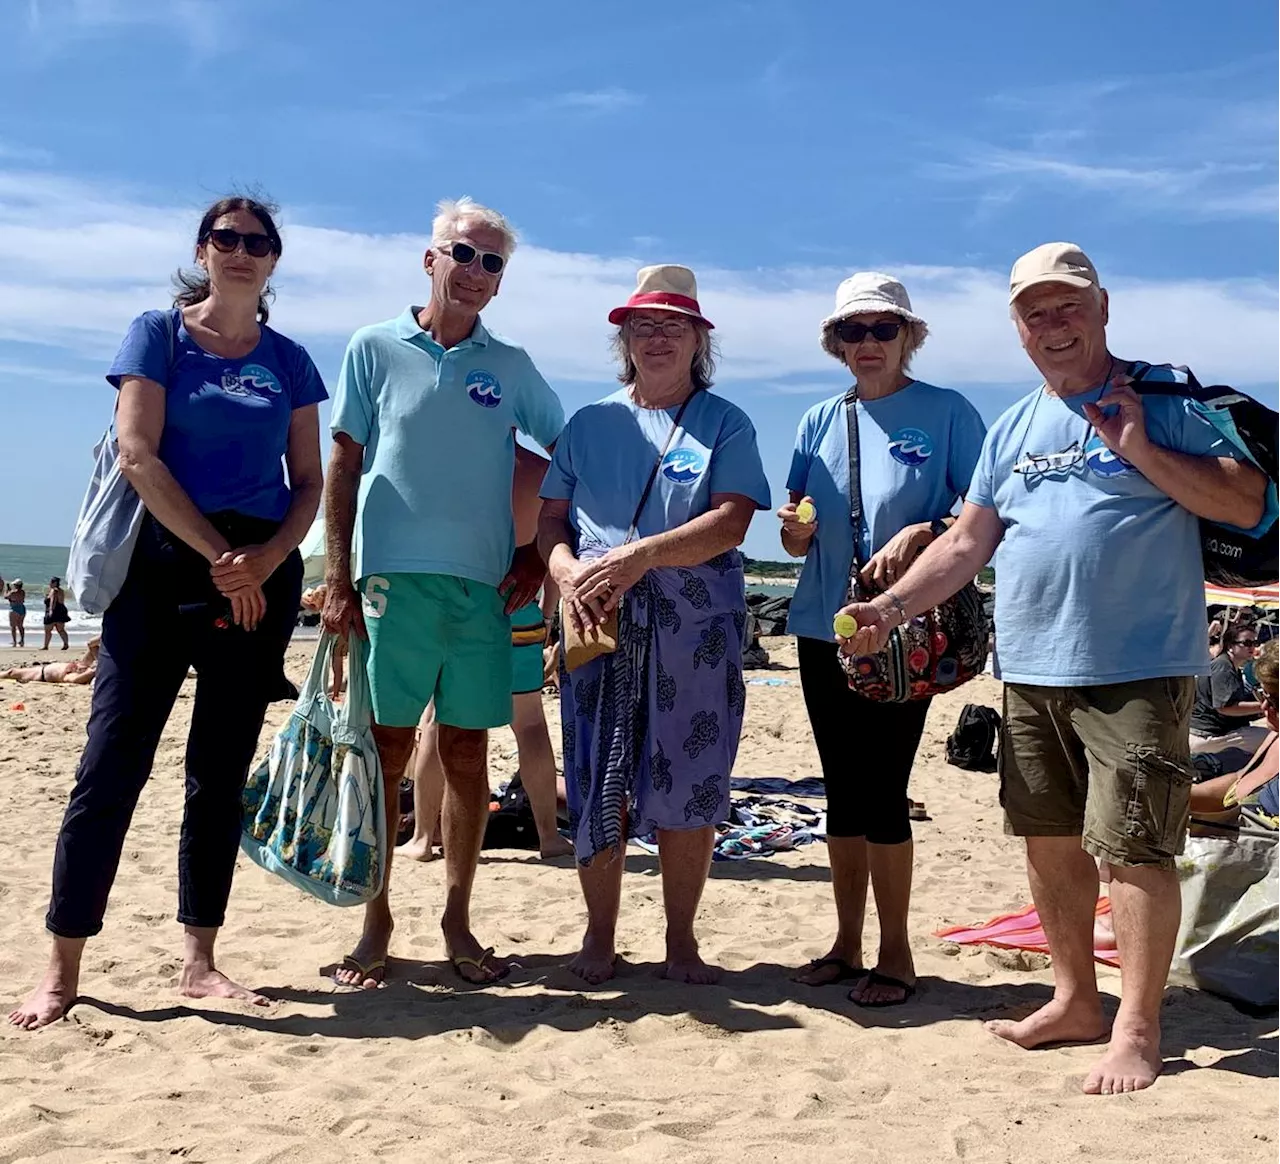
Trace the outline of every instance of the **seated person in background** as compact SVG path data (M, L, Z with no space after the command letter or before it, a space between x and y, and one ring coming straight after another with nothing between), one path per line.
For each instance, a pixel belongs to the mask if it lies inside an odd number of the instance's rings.
M1265 715L1264 737L1252 757L1239 769L1193 786L1191 792L1191 810L1195 818L1209 817L1212 823L1236 825L1241 809L1247 809L1252 819L1274 830L1277 826L1280 773L1277 730L1280 725L1278 714L1278 651L1276 641L1272 640L1264 646L1255 664L1259 685L1260 703ZM1216 814L1231 814L1226 820Z
M11 679L20 683L39 682L86 685L92 682L96 675L100 637L94 637L88 642L84 656L74 661L41 664L24 667L14 667L0 672L0 679Z
M1249 721L1262 716L1262 707L1244 681L1243 668L1252 659L1257 641L1256 633L1252 625L1231 622L1223 629L1220 654L1213 659L1208 672L1196 678L1195 701L1190 723L1192 752L1215 752L1230 748L1241 748L1250 753L1258 747L1267 733L1262 726L1249 726Z

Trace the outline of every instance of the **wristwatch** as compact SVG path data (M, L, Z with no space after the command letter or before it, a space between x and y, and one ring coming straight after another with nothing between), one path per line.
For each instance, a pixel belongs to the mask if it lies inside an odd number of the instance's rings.
M944 519L936 519L930 523L929 528L930 532L935 539L943 534L950 528Z

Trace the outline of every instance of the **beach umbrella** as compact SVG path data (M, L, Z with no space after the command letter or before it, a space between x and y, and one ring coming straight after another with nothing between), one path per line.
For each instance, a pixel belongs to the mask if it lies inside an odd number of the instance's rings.
M1275 586L1254 588L1226 588L1205 584L1206 605L1251 606L1274 610L1280 607L1280 594Z
M303 559L304 571L304 579L309 582L319 581L324 578L326 561L325 552L325 526L322 512L316 518L299 546L299 551Z

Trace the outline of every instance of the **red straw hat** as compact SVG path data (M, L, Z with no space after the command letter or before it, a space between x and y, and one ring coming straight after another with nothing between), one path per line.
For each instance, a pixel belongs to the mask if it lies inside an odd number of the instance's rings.
M696 278L689 268L677 265L655 265L643 268L638 272L636 289L624 305L613 309L608 316L609 322L616 325L622 324L630 311L639 308L670 311L695 318L709 329L715 326L702 315L697 296Z

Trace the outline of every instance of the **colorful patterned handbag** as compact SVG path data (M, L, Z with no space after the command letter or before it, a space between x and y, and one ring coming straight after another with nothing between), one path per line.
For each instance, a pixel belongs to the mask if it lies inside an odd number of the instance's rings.
M876 655L859 657L839 656L851 689L876 702L901 702L926 698L958 687L984 670L988 652L988 628L981 595L972 581L951 598L891 631L886 647ZM853 526L854 554L849 587L849 602L868 602L874 595L861 580L861 529L863 521L855 386L846 397L849 449L850 513Z
M308 678L287 724L275 737L270 753L248 779L243 795L241 849L257 864L325 902L340 906L364 904L378 895L383 882L388 844L382 770L373 737L370 695L364 663L365 642L353 633L349 640L349 676L346 702L335 705L325 688L336 640L326 631L319 641Z

